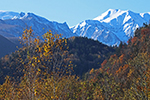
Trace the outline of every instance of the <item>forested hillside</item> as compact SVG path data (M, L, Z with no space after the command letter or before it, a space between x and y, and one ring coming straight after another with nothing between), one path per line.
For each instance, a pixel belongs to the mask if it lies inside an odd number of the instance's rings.
M79 76L81 76L85 73L92 69L93 68L98 68L100 67L102 62L110 55L114 53L115 51L116 50L112 47L108 47L108 46L101 43L100 42L89 39L82 37L72 37L68 39L66 39L68 48L68 51L72 61L73 67L74 65L74 70L73 74L75 74ZM17 51L9 55L7 55L1 59L3 63L2 67L1 68L3 73L3 77L0 78L2 84L2 79L3 81L6 76L6 75L13 76L18 76L18 74L16 72L16 66L19 66L19 63L15 63L19 61L18 60L19 55L24 56L22 55L27 55L27 52L24 50L20 49L17 53Z
M32 40L32 34L33 30L31 28L24 31L22 38L24 46L14 53L13 53L2 58L0 63L1 69L1 77L6 77L4 82L1 83L0 88L0 99L28 99L35 100L39 99L58 100L58 99L63 100L102 100L146 100L150 99L150 25L144 24L144 26L136 30L133 38L129 39L128 44L121 43L118 47L113 48L102 44L97 41L89 40L86 38L73 37L68 39L60 39L61 35L55 35L50 31L43 35L44 39L44 43L41 43L38 37ZM85 73L83 78L80 78L83 73Z
M88 74L89 75L88 79L94 82L96 86L95 89L97 90L96 93L97 99L101 97L101 98L106 99L133 100L149 100L150 98L150 25L148 25L144 24L144 27L140 27L142 28L136 30L133 38L129 39L128 44L129 45L123 44L121 43L118 49L117 50L116 54L110 56L110 58L105 60L104 61L101 65L101 68L95 70L91 70Z
M110 47L101 43L98 41L97 41L83 37L73 37L69 38L67 43L69 48L69 52L73 57L72 61L73 61L75 75L76 74L80 76L81 76L85 73L93 68L97 68L101 67L101 63L112 54L116 51L115 50L113 47Z

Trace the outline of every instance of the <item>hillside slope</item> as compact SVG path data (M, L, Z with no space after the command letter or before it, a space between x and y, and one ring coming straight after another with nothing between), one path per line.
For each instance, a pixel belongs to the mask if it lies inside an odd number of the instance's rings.
M6 38L1 35L0 36L0 58L6 55L6 54L10 54L10 53L15 51L16 50L18 49L16 47L17 45L13 43Z

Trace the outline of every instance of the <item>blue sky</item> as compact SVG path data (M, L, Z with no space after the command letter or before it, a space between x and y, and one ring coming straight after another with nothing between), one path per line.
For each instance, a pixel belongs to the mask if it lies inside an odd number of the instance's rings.
M61 23L66 22L67 22L68 25L71 26L75 25L84 20L88 19L92 19L100 15L109 9L113 9L130 10L136 12L150 12L150 0L0 0L0 10L12 11L19 12L31 12L44 17L51 21L56 21Z

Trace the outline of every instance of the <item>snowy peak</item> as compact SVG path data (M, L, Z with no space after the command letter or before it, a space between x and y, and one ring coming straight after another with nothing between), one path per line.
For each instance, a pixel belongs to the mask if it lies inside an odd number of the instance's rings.
M59 34L63 34L62 36L66 38L73 36L77 36L77 35L72 33L72 32L69 28L67 24L68 23L59 23L54 21L50 21L43 17L36 15L33 13L27 13L21 12L21 13L6 11L0 11L0 35L4 36L5 37L10 40L14 40L14 38L16 38L20 36L22 36L23 30L23 29L30 28L28 27L32 26L33 31L35 35L36 36L40 36L42 39L42 35L48 31L51 30L55 35L55 33Z
M8 19L12 19L17 17L18 18L20 16L19 13L15 12L7 11L0 11L0 19L4 20Z
M45 23L49 21L48 20L42 17L38 16L33 13L28 13L20 12L22 13L8 11L0 11L0 19L4 20L8 20L12 19L10 20L19 19L26 20L24 19L28 20L27 19L29 20L34 19L41 23Z
M93 19L93 20L97 20L101 22L109 23L113 20L117 19L119 22L121 19L121 22L123 18L124 19L123 24L135 15L135 13L129 10L123 11L119 9L110 9L106 11L106 12L99 16Z
M118 9L110 9L108 10L99 16L91 20L86 21L88 20L83 21L75 26L71 28L72 32L80 36L85 36L89 38L92 38L99 41L105 43L103 44L111 45L115 45L115 44L119 45L120 41L124 42L126 43L130 37L133 37L134 33L134 32L137 28L142 26L144 22L145 23L149 23L150 17L150 13L136 13L129 10L125 10L125 11Z
M123 13L127 11L123 11L116 9L110 9L108 10L101 15L93 19L94 20L96 20L106 22L110 22L110 20L111 20L118 17L118 16L123 14Z
M25 18L29 16L32 17L30 16L35 14L26 13L22 12L21 13L9 11L0 11L0 19L4 20L13 19L21 19Z
M136 13L129 10L125 10L125 11L118 9L110 9L108 10L99 16L93 19L93 20L97 20L101 22L109 23L114 20L115 20L119 21L117 22L122 21L122 24L126 23L128 20L133 20L138 22L139 21L143 20L143 19L147 22L148 19L149 21L150 13L150 12L146 13Z

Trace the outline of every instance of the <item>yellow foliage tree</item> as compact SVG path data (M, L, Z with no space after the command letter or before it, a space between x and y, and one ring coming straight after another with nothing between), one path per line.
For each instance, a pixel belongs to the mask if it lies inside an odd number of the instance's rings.
M33 35L33 31L31 27L28 29L24 30L22 37L23 44L24 46L19 50L27 52L23 55L19 54L18 56L18 60L20 64L21 65L16 67L20 70L19 71L23 73L23 77L20 77L19 81L10 83L9 79L8 77L6 81L2 86L1 84L1 92L0 97L7 99L12 98L12 93L15 93L13 94L16 100L17 99L23 99L28 100L45 99L49 100L51 99L55 100L56 99L62 99L66 98L69 92L71 91L70 86L72 83L70 80L77 78L71 75L72 67L73 66L67 50L67 43L66 39L61 39L61 35L56 34L52 34L52 33L53 32L49 31L43 35L44 42L43 42L38 38L40 37L34 38ZM6 94L7 95L3 95L4 89ZM18 86L14 86L11 84L14 84Z

